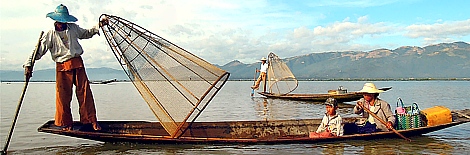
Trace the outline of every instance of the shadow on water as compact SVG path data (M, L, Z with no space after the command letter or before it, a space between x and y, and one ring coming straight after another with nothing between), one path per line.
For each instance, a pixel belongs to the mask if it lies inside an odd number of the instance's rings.
M125 143L102 143L98 144L90 145L66 146L60 146L41 148L37 148L12 152L8 153L15 154L42 154L45 152L53 154L154 154L152 153L177 154L187 152L191 152L194 150L198 150L203 149L208 152L211 152L210 146L196 145L190 145L182 144L176 145L154 144L147 144ZM224 154L223 151L218 153Z
M44 154L45 152L49 154L309 154L313 153L332 154L417 154L453 154L454 147L448 142L425 136L412 137L413 142L406 142L401 139L382 139L365 141L361 140L347 141L341 141L333 143L301 144L257 145L208 145L198 144L194 145L188 144L180 144L176 145L164 144L146 144L124 143L101 143L92 145L62 146L38 148L29 149L11 152L8 154Z
M402 139L387 139L367 140L369 141L361 140L345 141L341 142L331 143L320 143L307 147L309 148L320 149L323 154L405 154L452 154L455 148L448 142L425 136L416 136L414 137L409 137L414 141L410 142L407 142Z

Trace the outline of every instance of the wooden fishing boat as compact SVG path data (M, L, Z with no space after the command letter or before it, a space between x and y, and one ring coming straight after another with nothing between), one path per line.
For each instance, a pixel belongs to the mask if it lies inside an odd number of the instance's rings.
M305 143L328 142L351 140L359 140L391 138L399 138L393 131L383 132L379 132L368 134L357 134L351 133L353 124L361 118L343 118L345 135L337 137L319 138L309 138L309 132L315 131L322 119L279 120L267 121L239 121L217 122L193 122L191 126L188 126L187 130L180 138L172 138L159 122L135 121L101 121L99 122L102 127L101 131L97 132L92 129L91 125L83 125L78 122L74 123L73 130L68 131L64 131L53 125L54 121L49 121L37 129L38 131L80 138L106 142L154 143L161 144L171 144L188 143L192 144L229 143L273 144L288 143ZM433 126L428 126L404 130L398 130L398 132L407 137L416 136L447 128L464 123L470 122L470 109L464 110L452 111L452 122Z
M327 99L331 97L336 99L339 102L346 102L355 101L361 98L362 98L362 94L356 93L333 94L294 94L296 93L288 94L284 94L282 95L264 92L258 92L258 94L262 95L268 98L286 99L289 100L300 100L318 102L323 102Z
M258 92L258 94L262 95L268 98L273 98L291 100L309 101L318 102L323 102L327 99L331 97L336 99L339 102L349 102L358 100L363 97L361 93L351 92L344 91L344 89L339 89L335 92L326 94L301 94L297 93L281 94L277 94L265 92ZM386 91L392 88L390 87L386 87L384 88L380 88L380 90L382 90Z
M117 82L117 79L109 79L111 80L97 81L90 81L90 84L108 84L113 82Z

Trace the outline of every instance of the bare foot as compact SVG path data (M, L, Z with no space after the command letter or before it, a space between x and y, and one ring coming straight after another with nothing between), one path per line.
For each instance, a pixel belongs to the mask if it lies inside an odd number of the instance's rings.
M68 131L72 130L72 125L67 125L66 127L65 125L62 129L62 131Z
M91 124L93 125L93 128L96 132L97 131L101 130L101 126L96 122Z

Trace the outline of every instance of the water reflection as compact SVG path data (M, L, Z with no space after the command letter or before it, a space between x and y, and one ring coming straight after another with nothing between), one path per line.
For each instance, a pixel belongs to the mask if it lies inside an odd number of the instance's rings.
M255 102L255 110L258 114L258 116L262 119L266 121L269 119L267 118L271 119L270 117L271 115L269 110L268 105L269 104L266 98L252 98L253 102ZM271 106L270 104L269 106Z
M412 142L406 142L401 139L388 139L366 140L359 140L345 141L330 143L321 143L315 144L311 146L307 146L307 148L311 148L323 154L455 154L453 145L456 145L448 142L425 136L418 136L416 137L411 137Z
M418 136L414 137L410 137L412 140L412 142L406 142L402 139L381 139L365 141L349 141L345 143L349 145L354 146L356 152L366 154L404 154L402 153L411 154L452 154L453 148L451 144L445 141L440 140L433 138L425 136Z
M325 154L344 154L345 152L345 147L344 143L339 143L335 144L327 144L320 146L323 148L322 153Z
M360 140L343 141L328 143L306 144L290 144L268 145L235 145L231 144L227 145L222 144L216 145L210 144L206 145L200 144L196 145L186 144L178 144L174 145L168 144L146 144L124 143L102 143L91 145L65 146L45 147L21 150L17 151L9 152L9 154L44 154L45 151L49 154L189 154L277 154L313 154L317 153L326 154L457 154L462 153L460 148L466 148L458 144L427 136L417 136L415 137L409 137L414 141L408 142L398 138L394 139ZM453 146L461 146L456 148Z
M41 148L37 148L33 149L10 152L8 154L43 154L44 152L48 152L48 154L179 154L187 152L192 152L198 150L203 150L206 152L212 152L211 146L207 145L197 145L181 144L177 145L157 144L146 144L124 143L100 143L102 144L88 145L79 145L74 147L66 146L47 147ZM227 154L228 152L223 149L218 149L214 152L218 152L222 154Z

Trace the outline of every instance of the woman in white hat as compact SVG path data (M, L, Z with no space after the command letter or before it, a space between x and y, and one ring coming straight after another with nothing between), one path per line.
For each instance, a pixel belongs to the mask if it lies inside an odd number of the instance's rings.
M254 86L251 86L252 89L258 89L261 81L264 81L266 78L266 74L268 66L267 62L266 64L267 59L264 57L263 57L259 60L261 61L261 65L259 70L256 70L256 72L260 72L260 74Z
M391 128L392 128L395 123L395 118L392 112L389 104L385 101L378 98L379 94L380 93L384 91L382 90L377 89L375 85L372 83L365 83L362 90L359 91L359 93L363 93L363 97L359 100L354 108L354 113L358 114L362 114L363 118L367 118L367 122L366 125L375 125L377 130L384 131L388 131L388 130L387 126ZM383 124L378 120L377 120L371 115L368 114L370 113L365 112L361 105L362 105L366 108L367 108L381 119L388 123L387 124Z
M71 130L73 122L70 105L72 98L72 89L75 84L75 90L79 106L80 122L84 124L91 124L94 130L100 130L101 128L97 122L96 111L93 96L86 73L83 61L81 57L84 51L78 41L78 39L88 39L99 33L99 27L108 24L108 20L104 19L91 29L84 29L71 22L76 22L77 18L69 14L67 7L61 4L55 8L55 12L50 12L45 16L54 20L54 28L45 33L40 40L40 44L36 55L34 59L39 60L48 51L50 51L52 59L56 62L56 104L55 125L63 128L63 130ZM32 66L31 62L32 58L32 55L23 66L25 69L25 76L29 79L32 75Z

